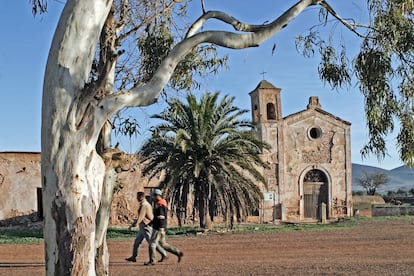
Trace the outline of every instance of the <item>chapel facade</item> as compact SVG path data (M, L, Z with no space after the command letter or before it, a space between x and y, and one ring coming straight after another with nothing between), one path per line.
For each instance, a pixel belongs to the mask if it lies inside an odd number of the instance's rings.
M319 101L318 97L310 97L307 108L296 113L283 117L282 113L280 89L263 79L253 91L249 93L251 99L252 117L256 127L256 134L264 141L271 145L271 149L262 153L262 158L268 163L270 168L262 172L268 183L267 188L261 187L264 199L259 209L260 221L265 222L278 220L285 221L316 221L326 219L336 219L352 215L352 171L350 137L350 123L323 110Z

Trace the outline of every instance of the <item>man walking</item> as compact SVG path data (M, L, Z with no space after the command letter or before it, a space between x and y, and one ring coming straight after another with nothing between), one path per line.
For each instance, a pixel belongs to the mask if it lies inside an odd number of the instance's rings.
M137 218L133 222L128 229L130 229L138 224L139 228L134 243L132 254L133 255L125 260L132 262L136 262L136 258L138 253L138 249L140 245L145 238L150 245L150 241L152 234L153 230L151 224L154 217L153 214L152 207L148 201L146 200L144 192L137 192L137 199L139 203L138 212ZM155 242L154 247L162 256L159 262L162 262L167 259L167 254L165 250L156 243ZM150 249L150 257L152 251Z
M155 265L155 250L158 243L162 248L178 257L178 262L180 262L183 256L183 252L176 248L170 245L166 241L167 216L168 209L166 200L162 198L162 194L161 190L155 189L152 193L155 199L154 213L153 226L153 231L150 242L150 260L144 264L147 265Z

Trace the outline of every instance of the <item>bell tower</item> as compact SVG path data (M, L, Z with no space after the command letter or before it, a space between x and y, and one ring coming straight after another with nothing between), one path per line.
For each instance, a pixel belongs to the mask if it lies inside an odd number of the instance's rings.
M281 89L274 86L270 83L265 80L262 80L255 89L251 92L249 94L251 98L251 103L252 117L253 121L256 125L256 130L259 137L263 140L273 145L275 137L268 137L273 135L267 131L276 127L282 118L281 108L280 93Z
M263 194L265 198L270 195L271 199L264 200L264 216L273 216L273 219L281 219L285 216L282 210L281 189L281 184L283 164L283 121L281 107L280 93L281 89L274 86L265 80L262 80L254 90L249 93L251 100L252 118L256 128L256 133L261 140L269 144L271 148L262 152L261 157L270 167L263 172L268 188L266 193ZM275 210L271 212L268 210Z

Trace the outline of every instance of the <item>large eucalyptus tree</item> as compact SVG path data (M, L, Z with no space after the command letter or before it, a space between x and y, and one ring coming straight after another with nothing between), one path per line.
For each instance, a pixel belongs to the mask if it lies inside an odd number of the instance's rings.
M181 74L173 75L180 61L184 61L184 73L200 67L187 64L189 55L197 58L200 54L198 46L207 44L236 49L256 47L282 29L309 7L320 6L323 15L322 19L327 24L332 19L349 29L362 43L361 51L355 60L353 71L349 71L347 60L342 53L336 54L335 48L311 36L302 39L307 50L313 45L320 47L322 61L319 71L322 79L336 87L350 80L351 73L355 73L366 100L365 104L370 140L363 152L374 152L380 156L386 153L384 139L394 125L394 118L400 123L401 127L397 145L402 159L406 164L413 164L414 153L413 84L413 9L411 0L367 0L368 5L369 21L362 24L344 19L324 0L303 0L293 1L290 7L278 15L269 23L257 25L246 24L221 11L200 11L201 15L190 27L185 35L178 41L170 41L170 47L163 48L164 43L154 52L148 51L146 40L159 40L158 32L164 26L174 26L175 18L174 7L181 8L188 0L162 0L158 1L142 0L67 0L54 35L49 55L44 79L42 117L42 180L45 223L46 270L48 275L82 275L107 274L108 259L105 240L105 235L115 169L125 167L117 161L119 153L112 154L110 139L111 126L106 122L116 113L126 108L153 104L172 78L171 84L188 84L192 82L180 81ZM205 22L214 19L235 28L235 32L204 29ZM35 12L44 11L45 0L32 0ZM139 40L140 47L128 47L124 44ZM210 64L200 62L201 69ZM138 57L138 62L129 62Z
M257 183L261 183L266 187L266 182L260 171L268 166L260 159L260 153L270 147L264 143L253 133L254 124L239 117L248 111L240 109L233 105L234 98L224 96L220 101L218 92L204 94L198 102L194 94L188 94L185 102L176 99L170 100L168 108L161 113L152 116L162 122L152 129L152 136L139 153L144 165L143 174L152 177L165 173L165 178L161 185L175 210L186 212L188 199L194 195L193 207L198 210L200 227L206 228L207 215L211 209L210 215L211 219L216 212L226 217L228 222L232 223L234 214L239 220L248 215L250 210L258 207L262 194Z

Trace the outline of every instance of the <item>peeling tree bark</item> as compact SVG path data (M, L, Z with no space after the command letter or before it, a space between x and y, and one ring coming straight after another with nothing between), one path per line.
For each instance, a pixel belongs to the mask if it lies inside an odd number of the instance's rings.
M96 112L96 107L88 101L82 98L86 81L87 82L100 31L109 11L111 4L106 1L68 1L63 11L51 46L44 80L42 114L42 180L43 194L46 271L47 275L95 275L95 223L97 211L101 200L102 186L105 175L105 165L102 159L96 152L96 143L102 126L106 119L105 115Z
M46 271L47 275L108 275L108 256L106 236L115 172L113 167L104 162L105 152L108 147L108 142L97 152L98 139L107 120L116 112L126 107L150 105L158 98L161 91L167 84L180 60L196 46L203 43L213 43L220 46L237 49L256 46L284 27L307 7L321 1L304 0L300 1L270 24L257 27L242 24L222 13L205 13L193 26L188 36L175 46L161 64L151 80L145 85L126 91L115 93L107 93L112 87L104 87L106 93L98 94L102 88L89 86L88 80L96 48L106 20L111 16L112 0L79 1L67 0L55 33L49 55L44 79L42 113L42 176ZM222 31L209 31L197 32L204 22L211 18L216 18L250 33L234 33ZM104 76L100 76L100 81L108 83L113 82L113 70L108 67Z

